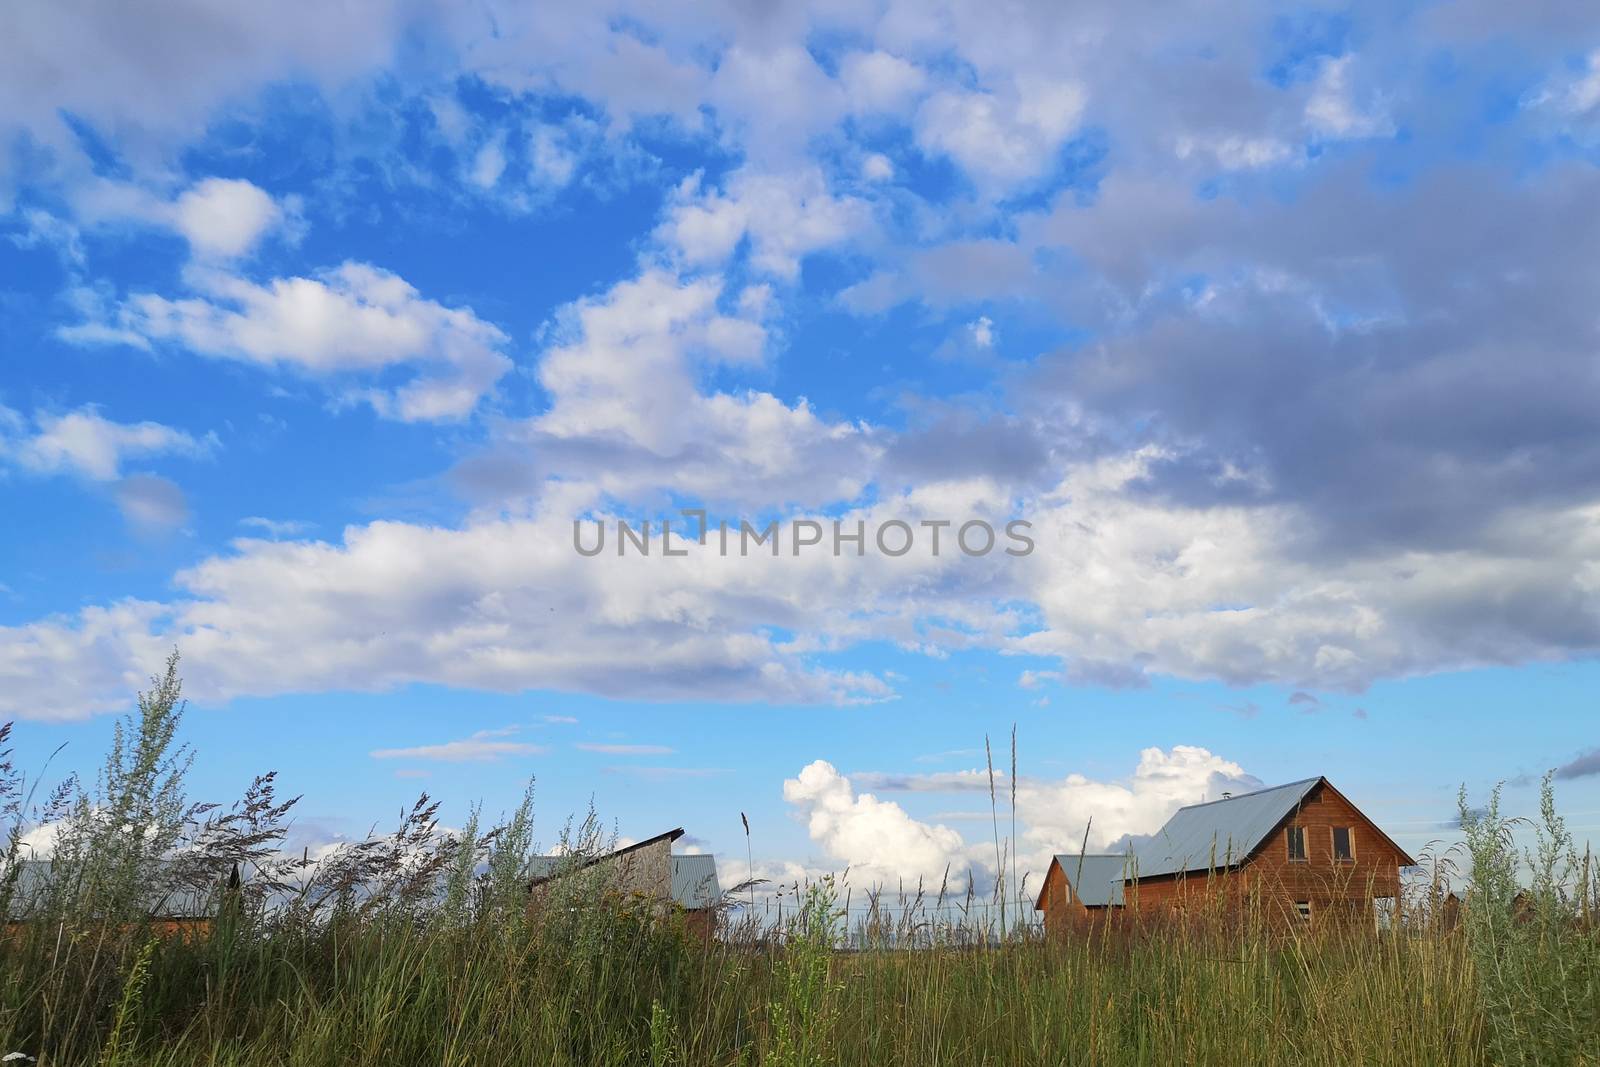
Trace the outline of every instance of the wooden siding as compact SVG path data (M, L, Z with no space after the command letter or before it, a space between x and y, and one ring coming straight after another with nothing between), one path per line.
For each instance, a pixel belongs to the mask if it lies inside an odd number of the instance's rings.
M1246 861L1231 871L1147 878L1127 887L1128 904L1146 913L1184 908L1207 899L1236 904L1251 894L1292 919L1296 902L1310 902L1313 916L1369 916L1373 899L1399 895L1399 867L1412 861L1339 792L1324 781L1313 788L1297 810L1285 818ZM1332 830L1337 826L1351 829L1353 860L1348 862L1334 860ZM1286 831L1289 826L1304 827L1307 857L1304 861L1289 860Z
M1090 929L1103 920L1107 914L1121 908L1102 906L1085 906L1071 888L1069 881L1062 871L1058 860L1052 859L1034 909L1042 911L1046 934L1050 936L1065 936Z

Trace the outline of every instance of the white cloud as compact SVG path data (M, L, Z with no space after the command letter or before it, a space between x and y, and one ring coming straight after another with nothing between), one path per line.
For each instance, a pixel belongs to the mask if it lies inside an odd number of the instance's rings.
M164 455L203 456L217 446L214 435L198 439L181 430L151 421L128 424L105 419L94 405L89 405L65 414L34 414L34 432L27 432L20 416L12 413L0 425L0 454L25 470L38 474L70 473L95 481L116 481L126 460ZM12 426L12 432L6 432L5 422Z
M1004 96L982 91L948 90L936 93L923 103L916 116L917 145L931 153L949 156L965 170L982 189L995 192L1043 175L1052 167L1056 153L1079 122L1086 99L1082 88L1074 83L1033 78L1020 80Z
M1314 132L1336 139L1355 139L1391 136L1395 127L1384 110L1381 100L1372 100L1364 108L1354 100L1351 79L1353 56L1347 55L1325 59L1305 108L1306 123Z
M1025 670L1020 673L1017 685L1024 689L1034 689L1038 688L1047 681L1059 681L1062 677L1061 672L1048 670Z
M100 178L89 180L72 189L71 198L77 218L91 225L134 223L170 230L184 237L194 255L203 260L224 260L248 255L267 234L292 226L298 214L248 180L210 177L197 182L174 197L132 182Z
M959 833L947 827L919 822L894 802L881 800L869 793L857 794L849 781L828 762L819 759L802 769L797 777L783 782L783 797L806 818L809 836L839 868L850 867L854 885L895 884L903 879L914 884L918 879L936 891L948 873L952 890L965 887L968 868L978 860Z
M861 489L877 447L866 427L822 421L803 399L791 406L762 391L704 393L700 386L702 367L759 363L767 335L761 323L719 309L722 287L719 278L683 279L655 269L614 287L601 297L581 301L562 312L558 340L542 357L538 377L552 399L547 413L504 432L507 448L548 465L543 474L584 479L614 495L670 485L704 500L791 502L850 499Z
M821 70L809 49L799 42L785 42L769 48L761 44L736 42L722 53L705 99L715 107L719 119L733 134L747 157L762 166L791 162L804 154L811 138L829 129L847 109L847 100L838 82Z
M507 757L537 755L546 751L544 747L530 743L502 740L509 733L514 733L515 729L478 731L465 739L435 744L398 748L376 749L369 754L375 759L404 759L446 762L495 762Z
M892 180L895 175L895 168L893 162L886 156L880 153L870 153L862 160L862 178L872 182L884 182Z
M840 63L840 79L852 110L860 112L879 112L897 114L906 110L923 91L927 83L927 77L919 67L897 56L882 51L849 53Z
M316 525L305 520L278 520L257 516L249 516L239 520L239 525L260 530L270 538L277 539L296 536L308 532Z
M254 184L243 180L210 178L200 182L180 196L174 205L176 225L198 255L229 257L242 255L250 251L264 234L282 222L283 210L273 198Z
M414 378L391 389L355 386L348 395L369 402L381 415L406 421L446 420L467 417L512 364L500 350L508 340L502 332L467 309L448 308L425 298L400 277L370 265L348 262L316 277L278 278L263 286L224 271L195 268L188 273L200 296L174 300L152 294L136 294L123 303L111 328L157 343L175 343L202 355L288 369L313 377L374 377L393 367L416 368ZM68 340L94 341L80 330L62 331Z
M505 171L507 164L503 135L499 135L487 142L478 150L469 173L470 180L480 188L489 189L496 185Z
M1400 548L1339 561L1301 556L1293 548L1305 527L1304 516L1291 505L1225 505L1188 508L1129 491L1165 453L1151 449L1075 468L1032 515L1040 544L1049 547L1026 560L1042 570L1031 578L1044 628L1012 643L1020 652L1060 655L1075 679L1127 684L1150 674L1309 688L1360 689L1375 679L1565 655L1511 614L1465 607L1501 601L1511 588L1534 600L1600 602L1600 506L1515 513L1497 522L1480 546L1429 551Z
M1287 141L1273 137L1260 136L1222 135L1205 137L1185 134L1176 141L1175 152L1179 159L1186 160L1203 156L1208 157L1223 170L1252 170L1265 168L1287 162L1296 157L1298 148Z
M539 125L529 134L529 156L533 179L540 186L552 189L562 188L572 181L578 167L578 157L568 145L569 138L563 129L548 125Z
M967 328L974 345L981 349L989 349L993 347L996 333L993 322L988 316L982 316L968 324Z
M970 842L950 826L915 818L899 805L862 790L887 788L919 793L988 792L986 771L916 775L843 775L826 761L816 760L783 785L784 798L806 822L810 839L823 851L823 864L784 873L787 878L849 869L853 886L921 884L936 891L948 867L951 889L965 890L969 871L982 880L993 879L995 847L984 826L984 839ZM1090 851L1126 847L1129 838L1154 833L1179 807L1218 797L1224 791L1246 791L1262 785L1238 765L1199 747L1178 745L1167 751L1154 747L1143 750L1133 774L1125 780L1096 780L1074 773L1059 779L1020 778L1016 788L1020 839L1015 846L1001 842L1005 854L1017 849L1018 874L1028 874L1027 886L1035 892L1053 854L1077 852L1087 842ZM993 815L988 810L945 813L940 819L986 823ZM997 785L1001 822L1009 824L1010 783Z
M169 604L129 601L0 629L0 715L63 720L122 707L167 649L182 646L188 690L197 702L222 702L241 695L352 689L376 692L417 681L500 691L559 689L635 698L839 703L886 697L891 690L877 676L821 668L765 628L775 619L804 620L859 585L842 566L824 584L817 577L825 562L720 559L701 553L696 561L580 559L573 553L570 502L553 497L548 517L480 522L456 531L387 521L346 529L343 544L251 539L174 576L181 597Z
M1223 791L1245 792L1263 785L1239 765L1200 747L1179 745L1167 751L1155 747L1143 749L1133 775L1125 781L1098 781L1075 773L1058 780L1019 779L1017 791L1018 818L1025 825L1018 855L1041 876L1052 854L1079 851L1086 838L1089 851L1113 849L1130 836L1153 834L1179 807L1219 797Z
M987 793L991 787L991 779L997 794L1007 789L1007 776L1003 770L996 770L991 777L987 767L967 770L905 774L878 772L854 772L849 777L855 788L886 792L932 792L943 793L970 792Z
M722 191L702 190L697 176L680 185L655 236L691 267L718 267L727 262L742 240L749 239L751 264L755 269L785 280L795 280L805 255L863 237L872 226L872 211L862 199L832 195L821 169L811 166L785 174L756 173L744 168L728 178Z
M613 755L669 755L674 753L675 749L664 745L641 744L581 743L577 743L574 747L581 751Z

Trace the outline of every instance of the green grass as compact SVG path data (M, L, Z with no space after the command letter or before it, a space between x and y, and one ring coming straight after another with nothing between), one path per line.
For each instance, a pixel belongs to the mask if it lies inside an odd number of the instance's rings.
M993 949L945 948L835 952L825 938L797 936L784 946L696 941L667 923L598 906L559 929L503 929L492 921L449 928L429 921L370 920L299 929L234 929L207 940L151 940L131 929L104 943L81 933L57 953L54 930L32 929L9 946L1 963L0 1046L39 1055L43 1063L236 1064L834 1064L1280 1063L1285 1064L1486 1064L1485 1021L1469 952L1462 938L1408 938L1332 932L1296 938L1265 930L1250 936L1198 924L1060 943L1029 940Z
M33 808L0 740L0 811L13 825L0 905L27 918L0 940L0 1054L22 1052L47 1065L649 1065L689 1065L1166 1064L1600 1064L1600 954L1592 925L1596 880L1556 814L1548 780L1534 849L1519 853L1495 797L1482 813L1461 805L1468 840L1465 921L1454 931L1439 930L1436 886L1411 901L1393 930L1331 925L1289 929L1253 915L1215 911L1053 941L1025 931L991 947L990 932L923 923L925 912L847 931L831 879L810 885L779 930L734 927L709 944L688 934L679 918L607 896L599 867L558 878L533 914L526 891L532 844L532 794L500 825L442 834L424 796L393 833L350 845L313 867L279 850L293 801L278 801L266 775L233 808L193 807L182 795L189 755L174 744L182 709L174 661L123 728L94 787L66 784ZM152 891L217 886L236 864L248 874L241 889L224 895L216 927L204 936L159 937L145 919ZM64 829L48 884L25 885L14 878L21 830L48 819ZM580 856L605 846L594 817L562 830L562 843Z

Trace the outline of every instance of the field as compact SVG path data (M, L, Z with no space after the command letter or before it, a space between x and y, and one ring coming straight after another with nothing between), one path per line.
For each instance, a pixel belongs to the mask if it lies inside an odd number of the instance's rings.
M532 849L532 796L500 823L442 835L425 797L394 833L346 847L314 866L278 850L292 801L278 800L269 774L232 808L192 806L181 790L190 755L175 742L182 709L172 668L125 724L94 787L68 782L45 798L32 797L21 774L0 756L0 796L14 828L3 898L12 921L0 952L0 1055L16 1052L45 1064L696 1065L966 1064L1600 1064L1600 956L1590 922L1596 896L1593 872L1567 836L1546 783L1546 807L1529 852L1519 851L1493 797L1485 811L1463 809L1469 849L1460 859L1468 896L1459 928L1444 930L1430 886L1423 886L1392 929L1325 927L1287 930L1242 914L1212 913L1061 940L928 923L914 906L887 928L845 928L831 879L800 888L778 926L731 922L711 943L690 936L678 918L607 896L580 871L562 878L536 916L527 909L526 864ZM236 865L250 877L217 897L218 917L209 930L153 930L151 893L211 892ZM48 879L22 879L16 858L21 829L44 819L61 826ZM593 818L563 830L563 843L579 855L603 843Z

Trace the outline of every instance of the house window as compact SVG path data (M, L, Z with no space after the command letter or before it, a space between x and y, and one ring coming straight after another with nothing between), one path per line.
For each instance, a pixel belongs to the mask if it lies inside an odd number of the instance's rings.
M1332 832L1333 854L1335 861L1342 862L1353 862L1352 834L1350 827L1333 827Z
M1307 860L1305 828L1297 826L1292 826L1287 829L1286 835L1287 843L1287 858L1291 861L1303 861Z
M1311 903L1308 901L1295 901L1295 912L1297 917L1300 921L1307 922L1311 920L1312 914Z

